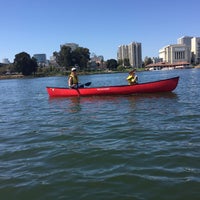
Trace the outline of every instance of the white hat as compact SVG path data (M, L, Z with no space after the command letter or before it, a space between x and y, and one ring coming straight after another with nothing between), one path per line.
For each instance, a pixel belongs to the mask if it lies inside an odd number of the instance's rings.
M76 68L74 67L70 70L72 71L76 71Z

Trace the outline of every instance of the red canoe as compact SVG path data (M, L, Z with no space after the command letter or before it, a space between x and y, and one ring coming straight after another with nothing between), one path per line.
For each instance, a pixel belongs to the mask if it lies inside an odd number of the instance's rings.
M140 83L135 85L127 85L113 86L109 86L90 88L85 88L73 89L57 87L46 87L48 93L50 97L63 97L80 96L103 95L127 95L145 93L169 92L173 91L176 87L178 83L179 79L179 77L175 77L173 78L167 79L151 82L144 83Z

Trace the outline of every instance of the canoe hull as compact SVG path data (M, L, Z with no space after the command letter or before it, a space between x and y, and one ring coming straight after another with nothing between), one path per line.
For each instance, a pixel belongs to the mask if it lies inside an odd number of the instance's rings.
M179 77L175 77L173 78L167 79L151 82L138 84L129 86L130 85L112 86L103 87L91 88L86 88L72 89L57 87L48 87L46 88L48 93L50 97L61 97L82 96L89 96L93 95L97 96L110 95L127 95L145 93L169 92L173 91L177 86L179 79Z

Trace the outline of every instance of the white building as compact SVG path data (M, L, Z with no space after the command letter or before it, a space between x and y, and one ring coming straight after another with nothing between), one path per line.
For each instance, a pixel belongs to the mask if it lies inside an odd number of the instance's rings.
M194 61L195 64L199 64L200 62L200 37L193 37L191 40L191 50Z
M169 63L184 62L190 62L191 60L190 48L187 45L183 44L172 44L174 45L170 45L166 46L159 50L159 58L161 58L163 62Z
M142 66L142 52L141 43L133 42L128 45L122 45L118 47L118 51L117 56L118 60L122 60L123 61L125 59L129 59L130 65L133 67L137 68L141 68Z

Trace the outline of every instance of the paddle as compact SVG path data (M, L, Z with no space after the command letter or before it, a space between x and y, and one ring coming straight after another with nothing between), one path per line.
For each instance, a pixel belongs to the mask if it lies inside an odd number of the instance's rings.
M91 84L91 82L88 82L83 85L87 86L90 86Z
M80 88L84 88L84 86L90 86L91 84L91 82L87 82L87 83L79 85L78 86L77 88L73 88L77 90L75 91L77 91L79 96L80 96L80 91L79 90Z
M85 86L90 86L91 84L91 82L87 82L87 83L79 85L78 88L83 88Z

